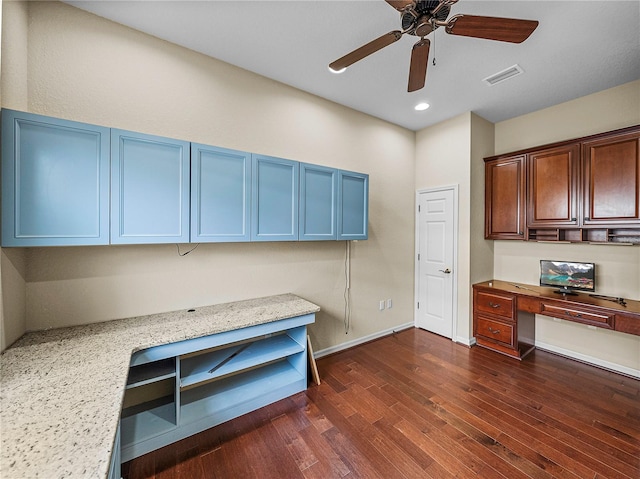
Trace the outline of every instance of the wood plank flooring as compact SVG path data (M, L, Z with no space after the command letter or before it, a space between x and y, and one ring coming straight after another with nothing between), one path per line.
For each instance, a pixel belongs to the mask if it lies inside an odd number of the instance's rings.
M346 478L504 478L509 479L590 478L640 478L640 381L537 350L521 362L478 347L470 349L420 329L409 329L317 361L322 383L299 394L122 465L124 479L304 478L309 479Z

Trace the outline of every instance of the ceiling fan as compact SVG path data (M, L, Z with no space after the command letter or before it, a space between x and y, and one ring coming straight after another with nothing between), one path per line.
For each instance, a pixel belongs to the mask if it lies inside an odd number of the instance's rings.
M538 25L539 21L457 14L447 20L451 7L459 0L384 0L390 5L400 12L402 29L389 32L349 53L330 64L329 68L335 72L341 71L360 60L399 40L405 33L421 38L412 48L408 85L408 93L424 88L430 44L426 36L439 27L444 27L447 34L473 37L515 43L520 43L528 38Z

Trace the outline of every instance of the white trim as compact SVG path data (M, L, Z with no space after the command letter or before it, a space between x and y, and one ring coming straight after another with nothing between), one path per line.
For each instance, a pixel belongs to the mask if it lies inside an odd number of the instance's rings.
M452 341L459 342L457 336L458 300L458 277L457 273L458 257L458 224L459 220L458 216L458 201L459 199L458 184L444 186L420 189L416 190L415 205L415 236L414 267L414 325L417 325L418 316L419 284L419 264L418 257L420 242L419 227L420 227L418 210L421 194L442 191L453 190L453 263L452 280L453 284L452 299L453 304L452 309ZM467 344L465 340L462 344Z
M476 340L475 337L468 338L462 337L458 336L460 337L456 337L455 341L456 343L464 345L470 347L474 346L476 344Z
M318 359L324 356L342 351L350 348L397 332L414 327L414 322L409 322L381 331L356 339L334 346L314 352L314 358Z
M640 370L623 366L615 363L610 362L597 358L579 353L549 344L544 342L536 341L535 345L538 349L561 355L569 358L596 366L632 377L640 379Z

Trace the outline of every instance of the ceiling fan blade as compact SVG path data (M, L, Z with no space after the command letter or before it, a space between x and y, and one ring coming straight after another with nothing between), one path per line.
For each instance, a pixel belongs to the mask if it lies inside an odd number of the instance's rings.
M397 41L401 38L402 32L398 30L395 30L384 35L364 45L333 62L329 66L329 68L335 71L341 70L364 58Z
M408 92L412 92L420 89L424 87L428 62L430 43L429 39L422 39L415 44L412 49L408 85Z
M457 15L452 17L447 21L446 32L450 34L501 41L515 43L520 43L527 39L538 26L538 21L468 15Z
M385 0L388 4L394 8L399 11L401 11L408 5L410 5L414 2L411 0Z

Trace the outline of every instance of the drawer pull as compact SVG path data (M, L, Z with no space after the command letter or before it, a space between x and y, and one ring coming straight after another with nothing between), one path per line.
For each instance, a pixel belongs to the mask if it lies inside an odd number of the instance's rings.
M496 330L492 329L489 325L488 329L490 333L491 332L493 334L500 334L501 331L498 329Z
M498 304L491 302L490 302L488 303L490 307L495 309L500 307L502 305Z
M565 311L565 314L571 317L580 318L582 318L582 314L581 313L577 313L573 314L569 311Z

